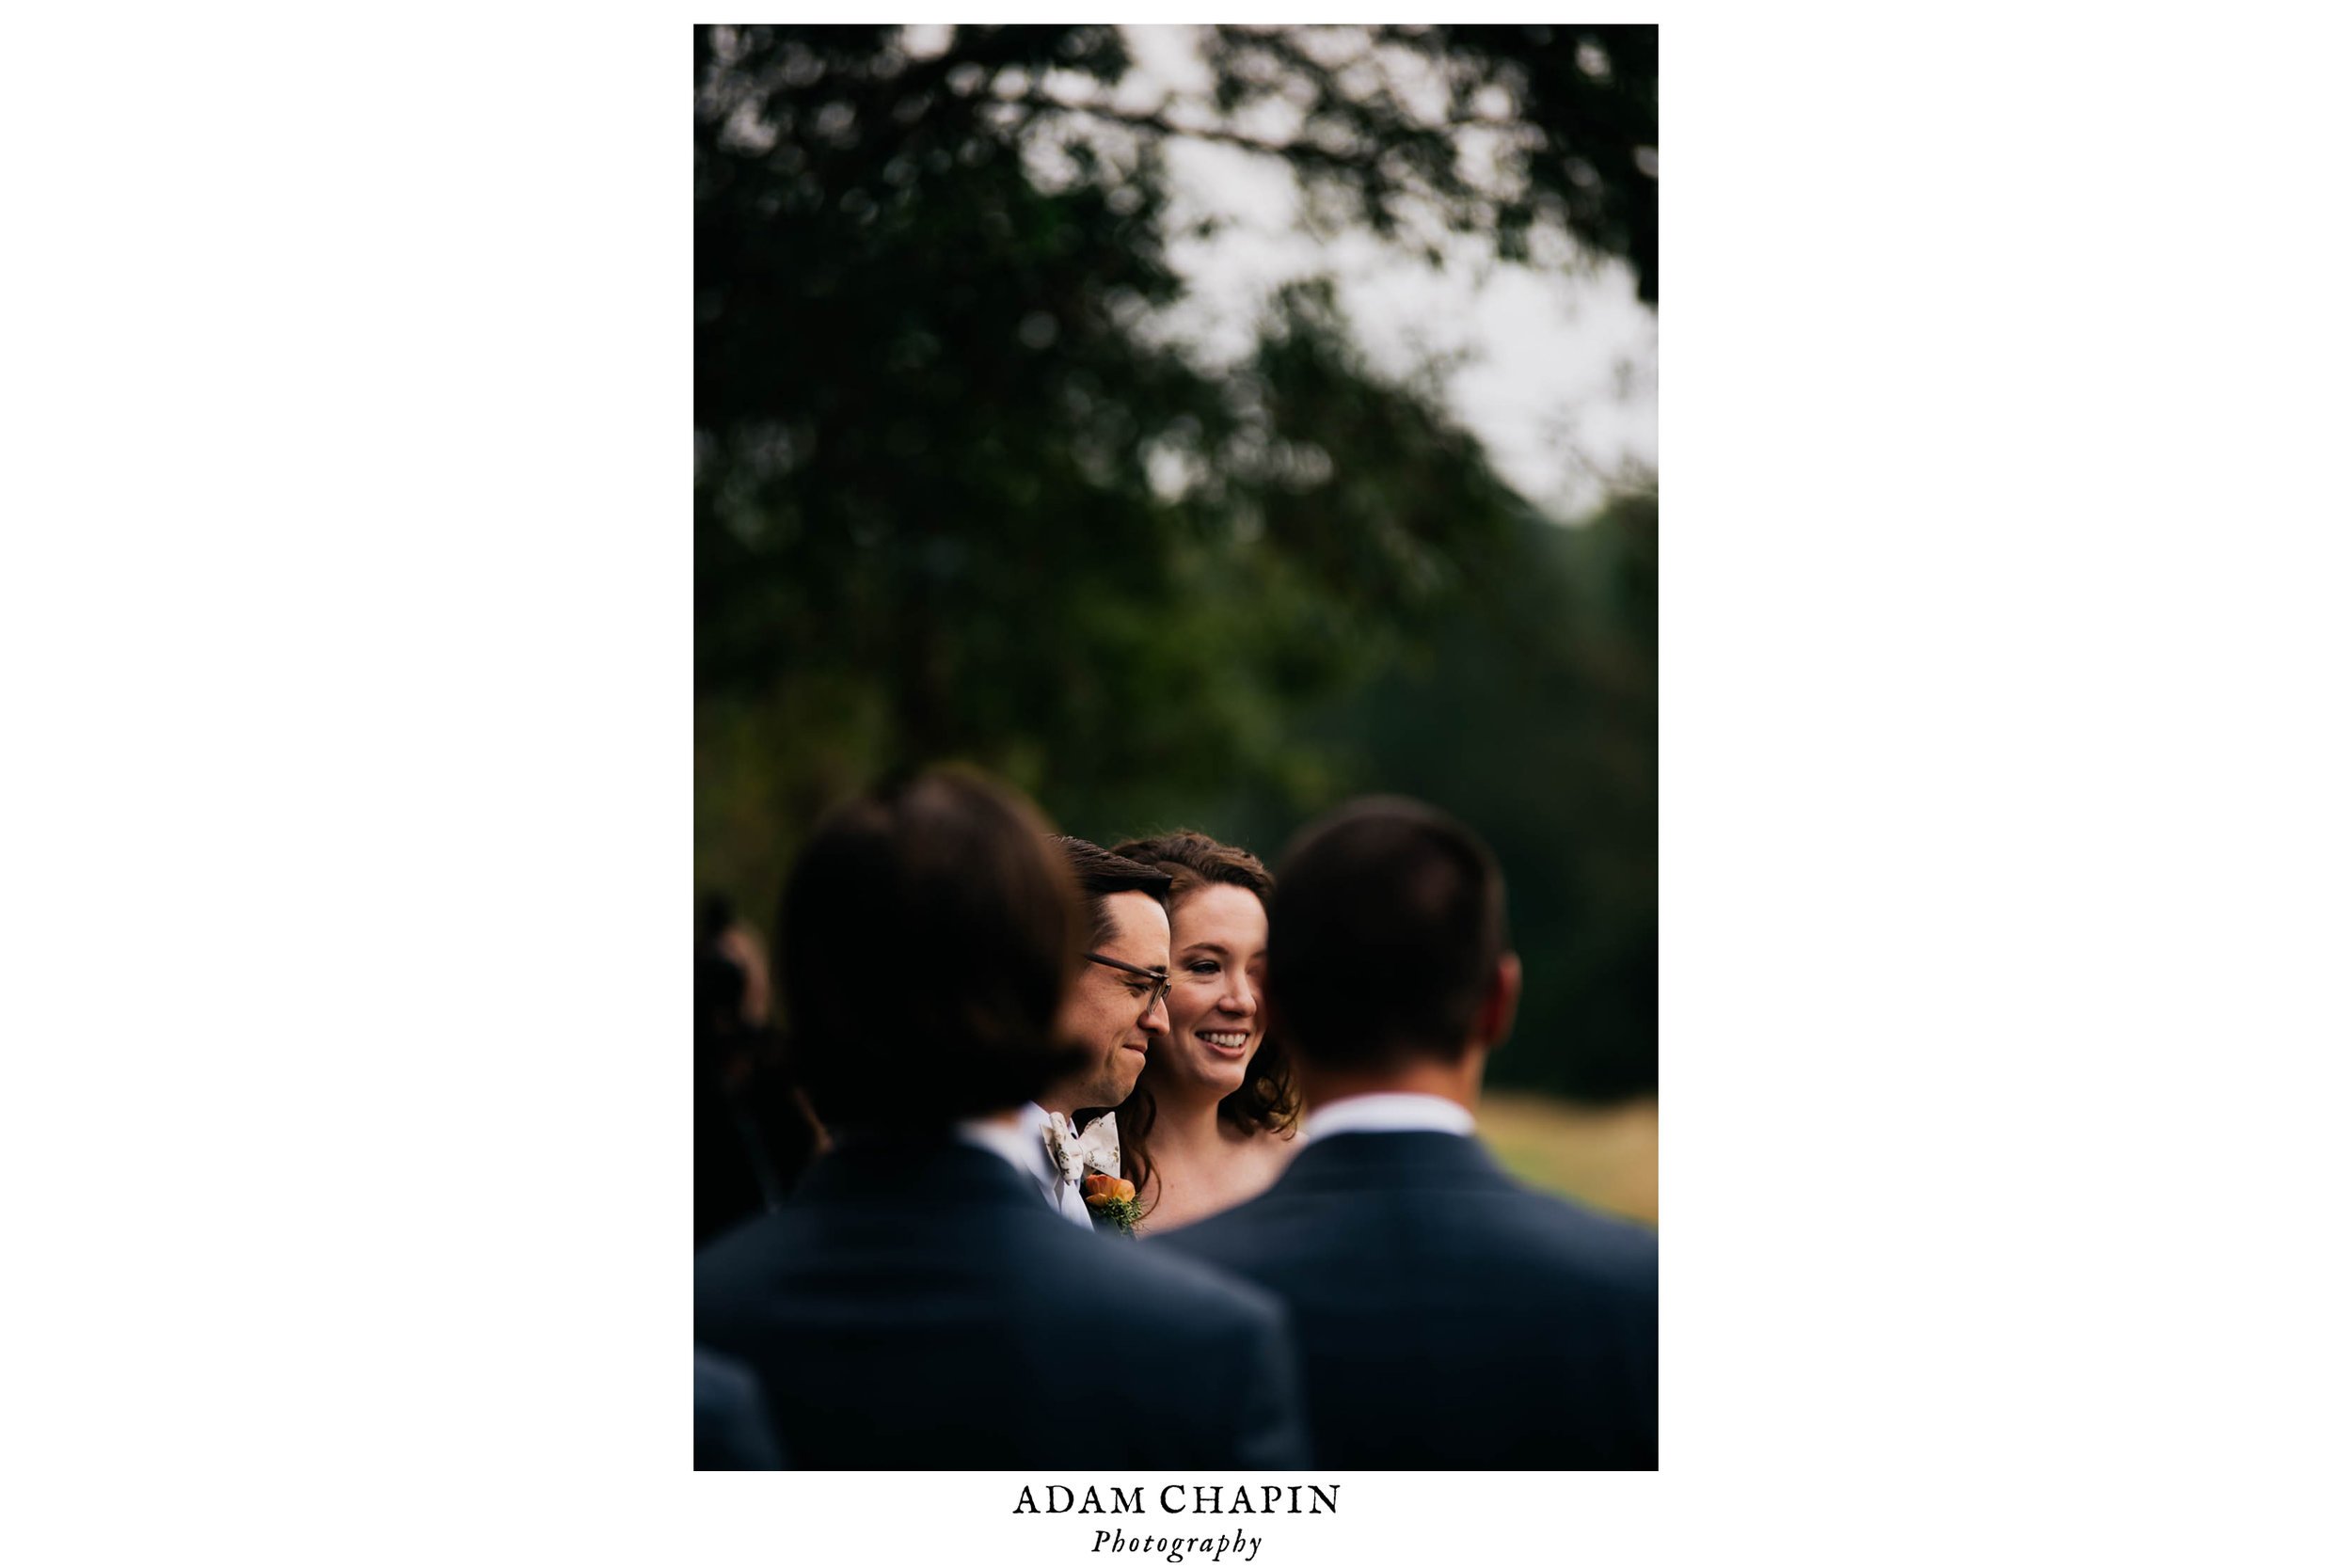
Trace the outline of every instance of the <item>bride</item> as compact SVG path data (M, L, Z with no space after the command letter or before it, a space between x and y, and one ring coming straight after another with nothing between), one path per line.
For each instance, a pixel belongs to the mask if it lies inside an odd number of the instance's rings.
M1255 856L1198 832L1181 832L1120 844L1112 852L1170 874L1169 1036L1166 1047L1154 1046L1127 1101L1117 1107L1123 1175L1135 1184L1144 1215L1137 1231L1169 1230L1257 1196L1274 1181L1294 1153L1297 1106L1285 1051L1267 1037L1263 995L1271 876Z

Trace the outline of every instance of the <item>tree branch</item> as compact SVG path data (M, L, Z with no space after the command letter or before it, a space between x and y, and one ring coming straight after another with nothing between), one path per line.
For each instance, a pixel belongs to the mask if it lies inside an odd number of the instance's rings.
M1377 149L1354 157L1309 143L1265 140L1225 128L1181 125L1168 119L1164 112L1121 110L1105 105L1071 103L1043 94L1032 93L999 101L1035 110L1082 115L1164 135L1188 137L1285 159L1306 158L1339 166L1372 167L1377 161Z

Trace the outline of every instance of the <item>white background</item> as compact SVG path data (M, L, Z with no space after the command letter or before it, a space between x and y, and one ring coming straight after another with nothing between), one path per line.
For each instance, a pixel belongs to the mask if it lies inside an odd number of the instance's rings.
M9 25L0 64L9 280L0 292L0 1209L8 1493L0 1554L24 1562L1079 1562L1092 1527L1009 1514L1021 1478L689 1474L686 1001L691 816L689 21L450 12L258 20L179 11ZM2341 1561L2347 924L2345 311L2339 37L2281 11L2093 23L2048 9L1781 14L1729 8L1665 14L1663 1060L1664 1464L1658 1476L1348 1478L1340 1517L1266 1520L1259 1562L1910 1563Z

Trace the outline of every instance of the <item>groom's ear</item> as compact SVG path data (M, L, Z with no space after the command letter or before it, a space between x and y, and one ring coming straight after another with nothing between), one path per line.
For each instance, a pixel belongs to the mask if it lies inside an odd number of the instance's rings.
M1473 1040L1489 1049L1502 1044L1513 1027L1522 987L1522 967L1517 953L1506 951L1498 959L1474 1019Z

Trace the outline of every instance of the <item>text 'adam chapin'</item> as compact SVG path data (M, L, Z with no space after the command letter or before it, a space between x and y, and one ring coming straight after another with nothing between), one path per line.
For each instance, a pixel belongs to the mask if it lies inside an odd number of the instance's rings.
M1159 1512L1235 1514L1337 1513L1339 1485L1211 1485L1170 1483L1158 1490ZM1033 1488L1025 1484L1012 1510L1013 1513L1139 1513L1147 1512L1143 1486L1098 1488L1089 1484L1081 1496L1071 1487L1056 1483L1043 1488L1044 1501L1041 1507Z

